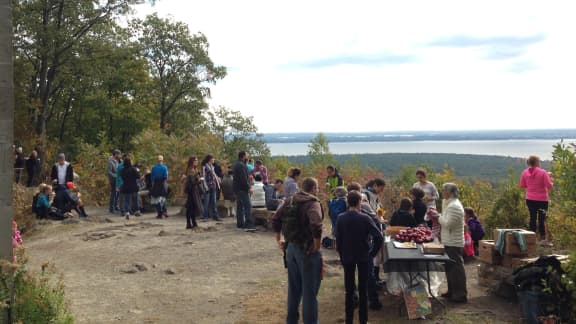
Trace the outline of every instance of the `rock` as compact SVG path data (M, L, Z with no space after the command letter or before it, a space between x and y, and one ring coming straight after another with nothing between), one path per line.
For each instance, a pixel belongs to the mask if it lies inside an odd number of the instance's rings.
M116 222L112 219L108 217L107 216L104 220L104 222L109 223L113 223Z
M138 270L134 265L130 265L120 269L120 272L128 274L133 274L138 272Z
M158 236L168 236L169 234L169 233L163 230L161 230L158 234Z
M182 244L188 245L192 245L196 244L192 241L187 241Z
M80 223L80 220L77 218L76 218L70 217L72 218L67 218L63 220L62 219L62 224L76 224Z
M175 275L176 273L176 272L173 268L169 268L165 270L164 273L168 275Z
M148 265L144 264L146 263L139 262L138 263L134 263L134 267L139 271L147 271L148 269Z

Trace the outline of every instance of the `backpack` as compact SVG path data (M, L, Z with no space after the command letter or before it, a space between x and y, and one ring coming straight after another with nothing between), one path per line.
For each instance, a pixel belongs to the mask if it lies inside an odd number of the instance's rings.
M36 193L33 197L32 202L32 211L33 213L37 213L38 211L37 204L39 197L40 193Z
M477 241L481 240L484 236L485 232L482 225L476 217L469 218L468 225L469 230L472 240Z
M285 204L283 208L282 223L282 233L286 242L294 244L305 250L309 247L308 245L312 238L312 233L308 226L302 222L300 215L300 204L293 201L292 197Z

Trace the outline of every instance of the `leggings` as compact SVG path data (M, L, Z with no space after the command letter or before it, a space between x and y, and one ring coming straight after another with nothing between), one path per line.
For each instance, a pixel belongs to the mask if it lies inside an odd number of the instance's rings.
M530 230L534 232L538 229L539 234L541 239L545 239L546 235L546 226L545 228L546 215L548 208L548 201L544 201L526 200L526 203L529 211L530 217ZM538 222L538 227L536 226Z

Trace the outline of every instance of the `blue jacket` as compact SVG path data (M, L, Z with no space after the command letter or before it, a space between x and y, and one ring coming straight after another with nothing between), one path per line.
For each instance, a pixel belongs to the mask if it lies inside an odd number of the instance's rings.
M168 169L166 165L162 164L156 164L151 170L151 179L153 183L156 180L166 180L168 177Z

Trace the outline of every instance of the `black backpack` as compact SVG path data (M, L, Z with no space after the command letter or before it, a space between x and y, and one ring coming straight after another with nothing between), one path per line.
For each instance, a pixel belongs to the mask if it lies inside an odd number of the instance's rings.
M282 223L282 233L286 242L294 244L303 249L307 250L312 239L312 234L308 225L300 215L301 204L294 202L292 197L285 204L283 208Z

